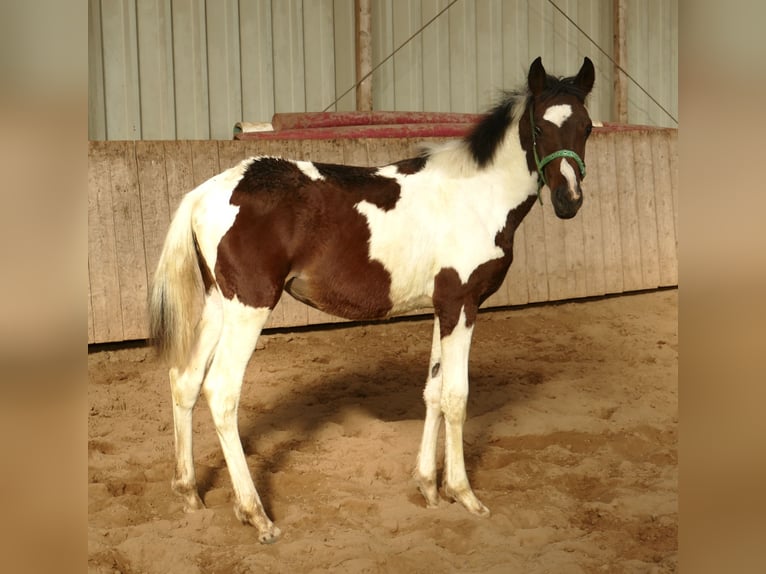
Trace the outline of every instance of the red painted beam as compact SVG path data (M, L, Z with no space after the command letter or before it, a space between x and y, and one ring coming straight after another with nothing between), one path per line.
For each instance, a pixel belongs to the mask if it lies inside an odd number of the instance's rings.
M471 128L474 123L436 123L432 124L405 124L383 125L350 125L335 127L325 127L286 129L269 132L257 132L239 133L234 136L236 140L315 139L397 138L434 137L463 137Z
M408 124L446 124L451 123L470 124L476 122L482 114L430 112L372 111L370 112L318 112L296 113L276 113L272 119L272 124L275 131L290 129L322 128L340 126Z

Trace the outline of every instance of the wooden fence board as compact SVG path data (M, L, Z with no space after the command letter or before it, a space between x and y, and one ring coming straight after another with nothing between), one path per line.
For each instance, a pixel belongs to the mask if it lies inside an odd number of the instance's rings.
M524 228L526 240L527 282L529 302L549 301L547 261L546 256L546 239L543 218L543 210L538 206L534 206L521 224Z
M148 285L150 283L158 262L171 216L168 198L168 179L166 174L164 148L162 142L144 140L135 142L135 149L139 191L143 225L144 251Z
M218 155L218 148L217 141L213 140L204 140L195 142L191 145L192 156L192 176L194 187L198 186L213 176L221 172Z
M143 223L140 200L134 142L116 142L109 157L112 201L114 213L115 242L120 290L120 299L123 327L123 337L127 340L144 338L147 331L146 303L147 299L147 281L146 258L144 248Z
M676 253L678 253L679 227L679 214L678 191L678 130L671 130L669 136L669 141L671 145L669 147L670 173L671 185L670 190L672 197L674 222L674 226L676 231Z
M163 145L164 150L169 212L172 216L180 202L181 198L195 187L192 172L192 159L190 141L165 141Z
M602 220L602 233L604 253L604 269L605 289L606 293L618 293L624 290L622 243L620 227L618 189L615 159L615 137L604 137L601 152L597 157L599 194Z
M588 179L584 182L585 204L576 219L563 221L554 215L548 190L544 190L545 207L534 206L516 233L513 264L501 288L486 302L483 308L621 292L677 284L677 130L611 132L597 130L588 146ZM148 331L145 314L146 293L170 219L183 195L212 176L248 157L262 155L359 165L382 165L416 155L419 142L413 138L362 140L284 140L91 142L89 166L88 343L146 338ZM284 295L266 326L285 327L339 321ZM410 314L432 313L427 308Z
M672 184L671 181L668 136L667 132L654 132L649 135L649 143L652 153L653 173L658 236L659 276L659 286L677 285L678 281L678 263L676 249L676 233L672 194L666 193Z
M652 164L652 152L649 140L646 133L637 131L630 133L633 145L633 162L636 180L636 193L638 224L640 240L640 246L642 281L643 288L652 288L660 286L659 250L658 245L657 216L655 202L653 165Z
M508 305L519 305L529 303L529 291L527 273L527 260L526 233L524 223L516 231L514 238L513 257L513 261L505 280L505 286L507 293Z
M633 145L629 136L615 140L615 156L617 180L617 189L619 212L619 227L621 235L622 250L623 288L630 291L642 289L642 268L640 238L637 207L635 171L633 165Z
M542 209L543 215L544 243L548 289L548 297L554 300L569 298L573 292L573 288L568 277L566 259L564 227L554 213L550 198L550 193L546 185L542 190L544 205ZM541 206L532 209L539 210Z
M589 141L587 154L588 168L588 173L583 183L584 204L577 217L583 220L583 264L585 268L585 292L589 295L603 295L606 291L604 268L604 245L601 208L601 198L603 191L599 183L599 170L597 158L602 154L605 147L603 138L594 134Z
M108 142L91 142L89 146L90 159L88 173L88 265L90 296L90 310L93 327L93 342L112 341L123 340L122 315L120 309L120 289L114 227L114 212L112 204L109 162L109 152L112 147Z

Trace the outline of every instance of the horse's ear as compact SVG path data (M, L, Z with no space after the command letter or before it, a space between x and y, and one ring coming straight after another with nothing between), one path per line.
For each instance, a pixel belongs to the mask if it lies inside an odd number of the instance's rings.
M546 72L543 66L541 57L537 57L530 66L528 77L528 86L531 93L535 98L544 90L546 79Z
M595 70L592 61L586 56L582 65L575 79L575 84L579 86L584 92L586 94L590 93L593 87L595 79Z

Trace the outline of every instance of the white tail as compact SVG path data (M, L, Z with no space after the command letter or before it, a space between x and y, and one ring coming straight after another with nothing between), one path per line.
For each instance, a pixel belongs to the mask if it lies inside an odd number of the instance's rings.
M184 197L172 219L154 277L150 293L149 307L150 329L151 336L161 355L169 361L171 365L180 365L185 361L192 343L195 321L190 315L196 309L195 300L200 297L200 280L197 256L191 218L198 193L192 192Z

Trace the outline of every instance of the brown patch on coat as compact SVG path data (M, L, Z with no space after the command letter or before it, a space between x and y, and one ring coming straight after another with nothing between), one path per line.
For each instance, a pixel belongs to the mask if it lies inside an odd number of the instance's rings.
M441 269L435 278L433 299L435 312L440 321L440 335L442 339L452 333L460 318L461 309L465 314L467 328L474 324L479 306L501 286L513 259L513 239L515 230L534 204L537 196L529 196L524 202L508 213L505 227L495 236L495 244L503 250L504 256L480 264L471 274L466 282L462 282L456 270L450 267Z
M274 158L260 158L253 161L232 193L230 202L240 208L233 224L219 243L215 275L224 296L231 299L236 295L242 303L254 307L274 308L288 279L299 280L301 299L321 310L348 319L373 319L387 316L392 307L389 294L391 278L381 263L369 259L370 233L366 218L353 207L364 199L384 209L394 207L400 191L395 180L374 175L370 168L349 168L327 164L314 164L325 179L314 181L291 161Z

